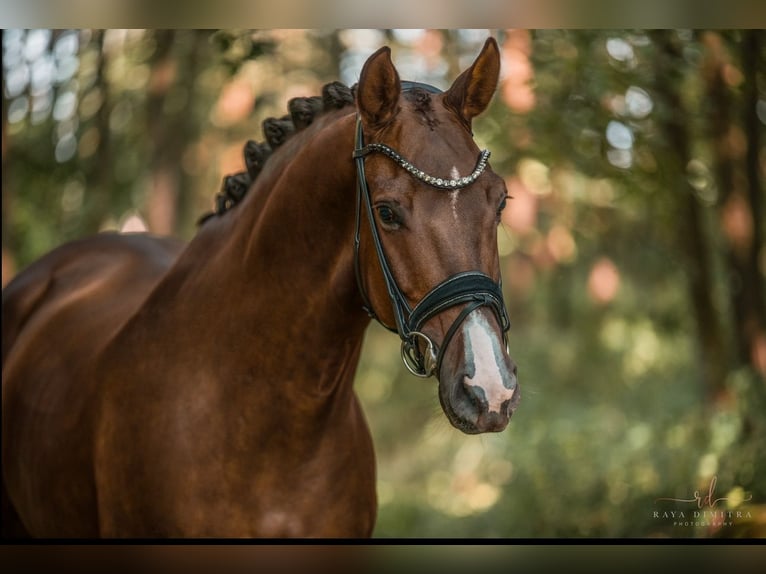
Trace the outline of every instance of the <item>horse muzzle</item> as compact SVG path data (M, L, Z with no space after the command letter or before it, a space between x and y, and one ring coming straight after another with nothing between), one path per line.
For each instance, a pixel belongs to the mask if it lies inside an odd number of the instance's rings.
M443 351L443 356L438 374L440 402L445 413L453 426L469 434L503 431L521 400L516 366L508 354L504 338L499 330L493 326L492 314L476 310L463 322L459 334L455 336L451 347Z

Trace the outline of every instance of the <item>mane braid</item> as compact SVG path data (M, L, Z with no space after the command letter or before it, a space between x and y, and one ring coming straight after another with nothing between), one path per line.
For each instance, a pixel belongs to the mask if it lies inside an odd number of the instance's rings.
M339 109L354 104L354 95L352 89L340 82L336 81L323 86L321 96L292 98L288 103L289 114L278 118L267 118L262 125L263 134L266 141L259 143L250 139L244 144L243 153L246 171L228 175L223 178L221 189L216 195L214 211L204 214L196 224L200 226L213 217L222 215L240 203L244 198L274 150L280 146L295 133L306 128L322 113Z

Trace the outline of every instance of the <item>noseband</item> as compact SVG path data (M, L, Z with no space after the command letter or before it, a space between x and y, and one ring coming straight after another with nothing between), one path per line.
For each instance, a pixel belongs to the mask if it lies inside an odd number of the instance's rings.
M365 311L387 329L398 334L401 339L401 354L404 364L413 375L426 378L440 372L442 361L448 344L468 315L482 306L489 306L495 314L502 329L505 344L510 323L504 303L501 285L482 272L476 271L461 272L447 278L431 289L412 309L398 286L387 260L374 217L370 191L366 179L364 160L367 155L377 152L387 156L417 179L433 187L450 190L461 189L475 182L486 167L490 151L483 150L472 173L468 176L456 179L448 179L431 176L418 169L389 146L379 143L364 144L361 120L358 116L356 129L355 148L353 154L357 168L357 197L354 248L354 261L357 284L363 300ZM371 234L388 294L392 304L396 325L392 327L383 323L373 310L362 281L359 259L360 234L362 204L365 208L370 225ZM448 330L438 351L435 344L422 330L425 323L448 308L466 304ZM414 82L402 82L403 91L420 88L432 93L441 93L436 87Z

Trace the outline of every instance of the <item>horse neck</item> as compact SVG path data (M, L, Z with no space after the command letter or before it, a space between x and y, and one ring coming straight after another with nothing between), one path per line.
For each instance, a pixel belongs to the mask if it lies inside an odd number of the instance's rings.
M307 385L324 393L341 386L350 387L368 319L364 312L354 277L353 262L353 232L355 208L355 174L352 159L354 116L346 112L319 118L303 132L299 132L274 153L241 205L218 219L205 224L178 264L179 269L197 267L192 281L186 276L184 290L199 294L186 310L199 314L205 305L213 309L209 321L220 326L214 336L225 338L242 353L242 366L248 363L264 377L280 377L280 385ZM201 336L211 338L210 328Z

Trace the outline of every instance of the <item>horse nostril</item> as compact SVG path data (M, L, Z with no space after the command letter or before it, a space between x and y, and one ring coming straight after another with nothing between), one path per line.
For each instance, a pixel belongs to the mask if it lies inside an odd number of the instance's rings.
M504 382L505 386L510 389L516 389L518 382L517 365L511 360L510 366L509 373L506 380Z
M486 404L486 398L483 390L481 386L472 384L467 381L469 380L464 380L463 385L464 390L470 402L475 406L481 408Z

